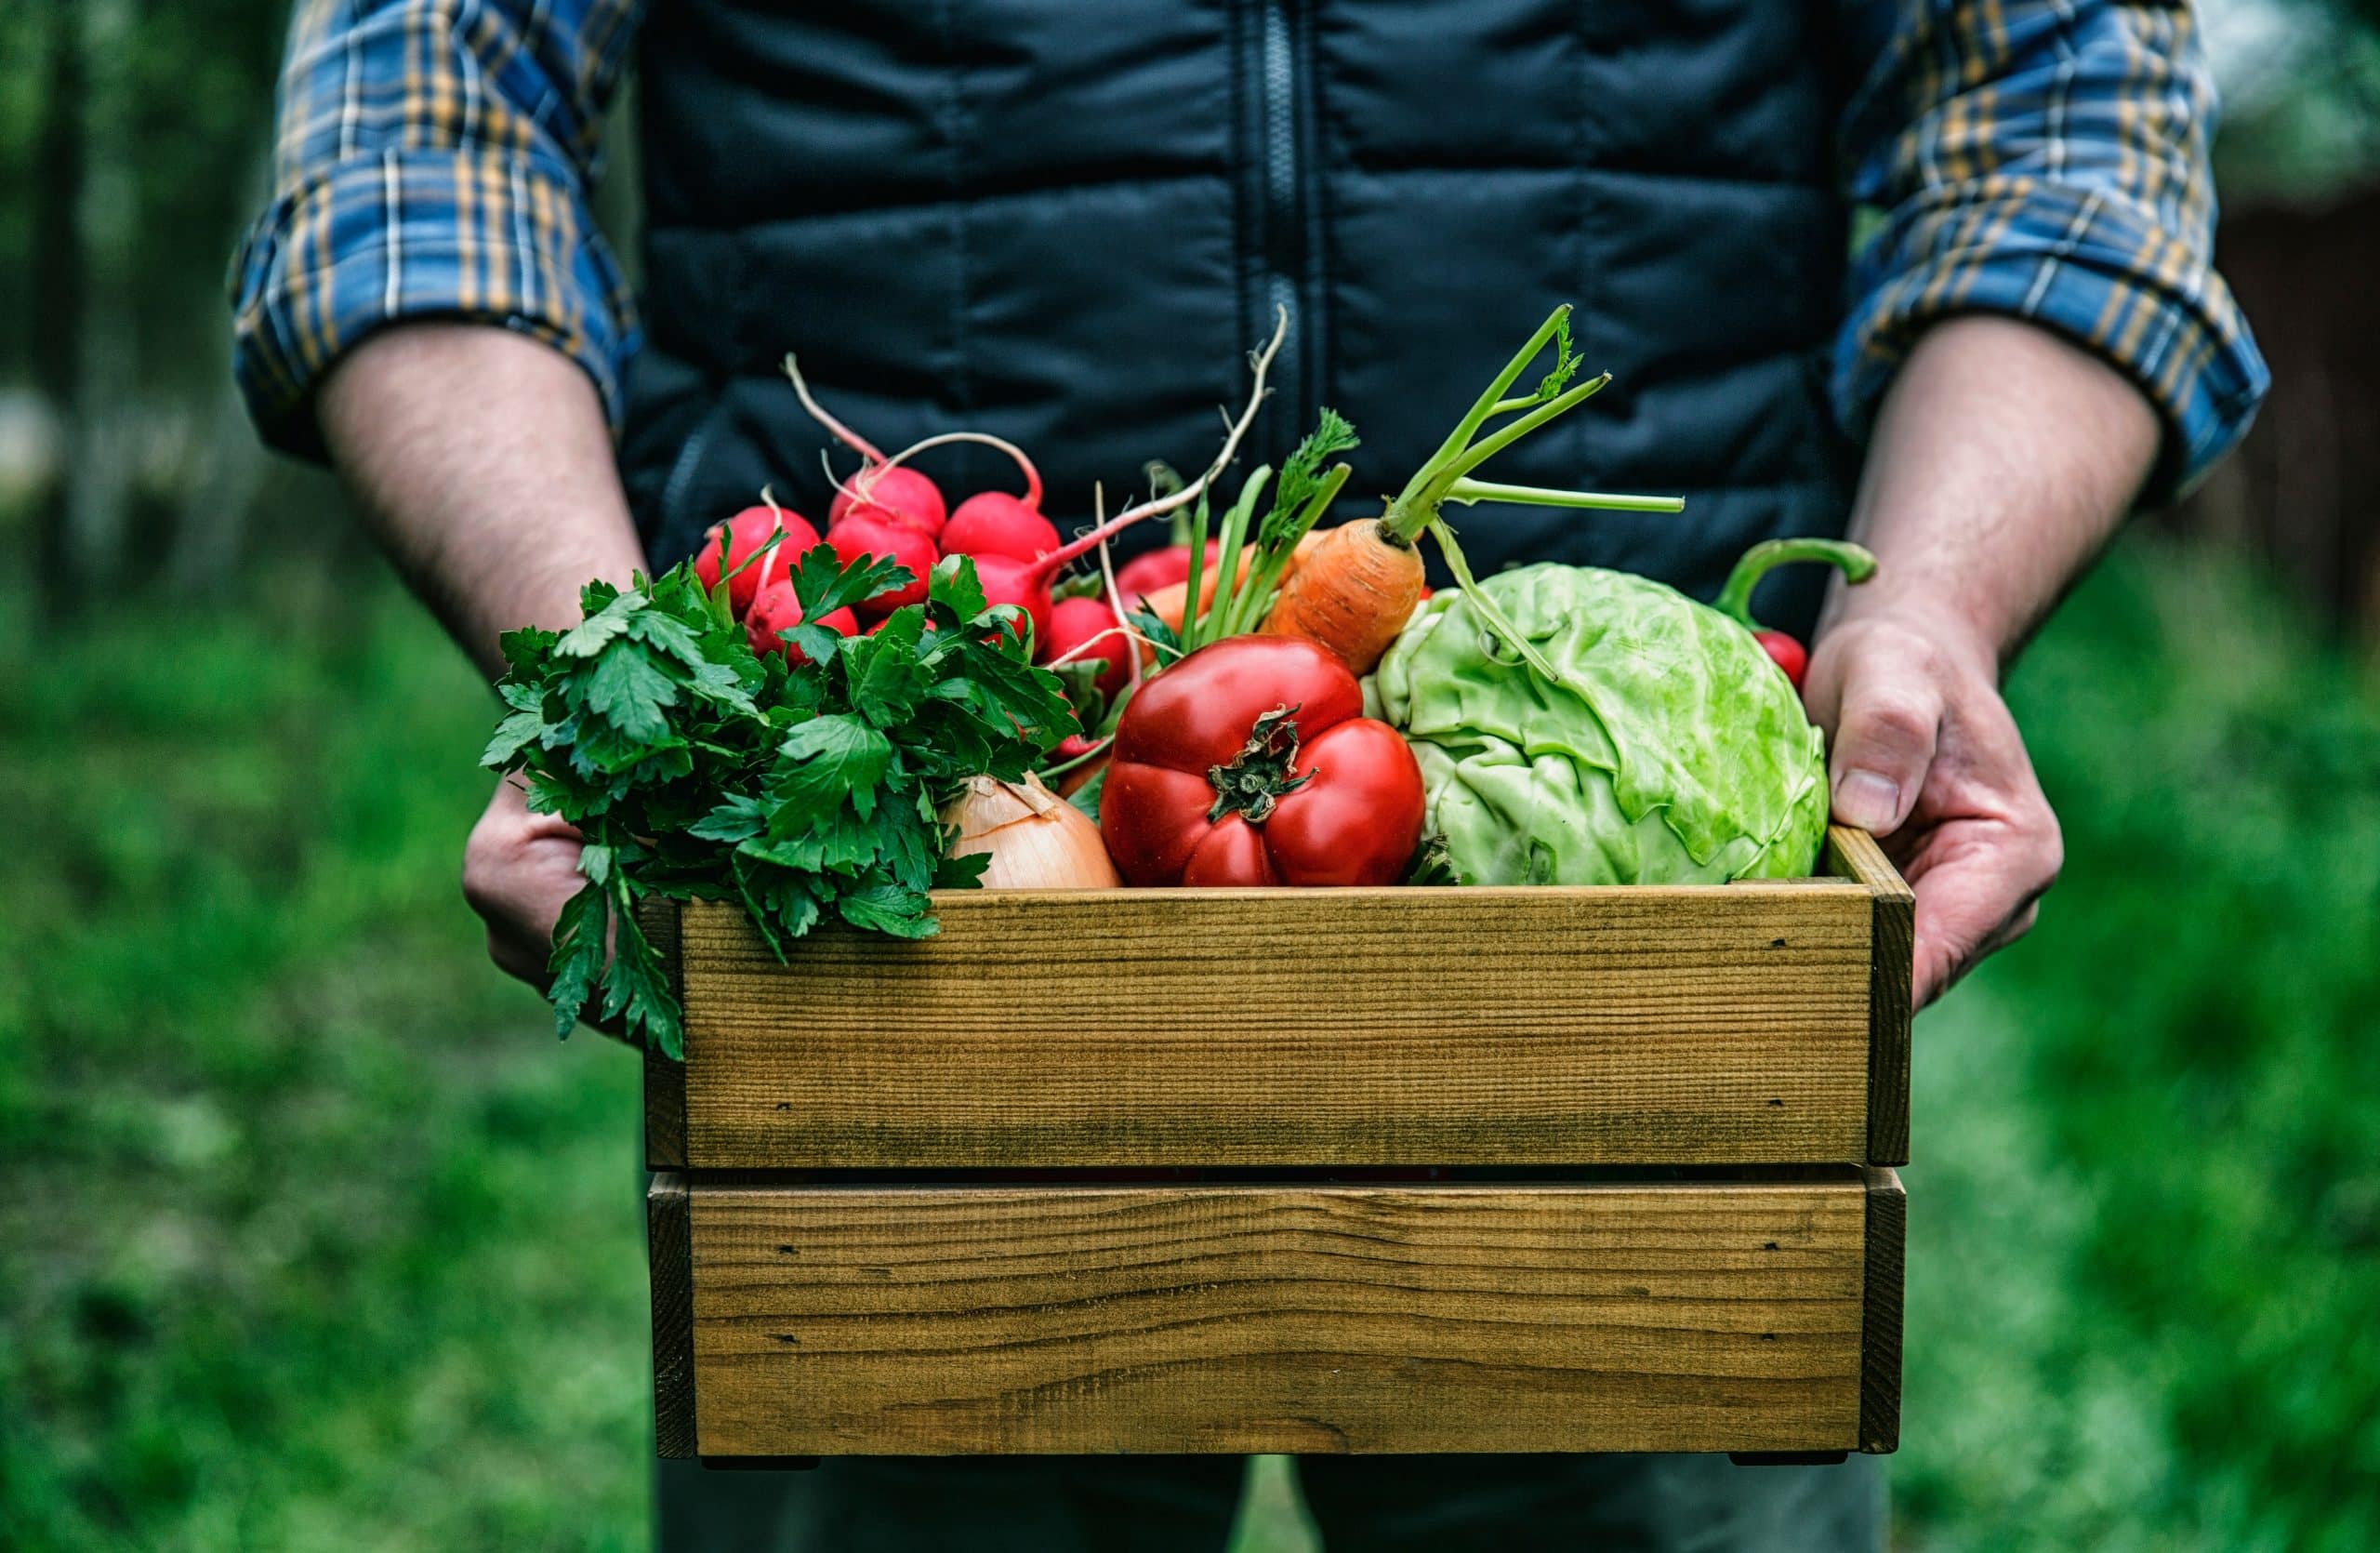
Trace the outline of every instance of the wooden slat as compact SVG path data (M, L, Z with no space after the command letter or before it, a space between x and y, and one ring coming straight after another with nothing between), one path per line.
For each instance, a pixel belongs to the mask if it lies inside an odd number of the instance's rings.
M681 1168L686 1164L685 1135L685 1070L682 1062L668 1057L649 1042L642 1052L647 1168L651 1171ZM677 902L653 898L640 909L640 925L661 958L669 976L672 993L682 1002L684 998L683 962L680 949L681 911Z
M1825 864L1831 874L1856 882L1871 893L1872 906L1871 987L1871 1048L1869 1061L1869 1135L1863 1159L1871 1163L1902 1164L1909 1160L1910 1045L1912 1013L1913 940L1913 894L1868 832L1835 825L1829 830Z
M1772 1183L1127 1187L694 1186L691 1209L698 1448L710 1455L1177 1452L1841 1451L1861 1443L1865 1183L1849 1168Z
M1901 1389L1906 1212L1904 1190L1896 1171L1871 1166L1865 1171L1867 1261L1864 1283L1863 1350L1859 1450L1875 1454L1897 1450Z
M652 1291L656 1453L666 1459L694 1455L695 1377L693 1357L694 1308L688 1187L684 1175L667 1172L654 1175L648 1185L648 1240Z
M1871 892L1859 884L1824 881L1718 888L1035 892L961 892L938 897L941 935L917 944L833 928L814 932L781 967L734 908L690 906L681 929L688 1027L685 1161L694 1167L899 1167L1851 1161L1869 1149Z

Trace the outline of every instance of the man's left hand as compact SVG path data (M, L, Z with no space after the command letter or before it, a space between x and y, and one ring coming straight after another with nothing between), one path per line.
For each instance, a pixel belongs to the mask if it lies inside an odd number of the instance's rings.
M2063 858L2060 830L1996 682L1996 659L1990 648L1935 619L1889 615L1842 617L1818 641L1804 695L1812 717L1829 735L1833 817L1874 833L1916 892L1914 1001L1924 1007L1988 954L2021 936L2033 924L2038 899L2056 879Z

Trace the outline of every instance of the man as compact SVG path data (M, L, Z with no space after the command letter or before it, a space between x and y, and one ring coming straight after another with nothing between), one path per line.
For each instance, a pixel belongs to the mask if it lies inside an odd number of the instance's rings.
M1035 452L1063 511L1130 484L1147 458L1197 465L1276 302L1296 318L1253 455L1276 460L1326 402L1359 424L1362 480L1392 490L1553 301L1572 299L1587 366L1617 377L1596 404L1499 463L1500 479L1686 493L1685 519L1475 509L1460 524L1475 566L1545 558L1629 566L1709 595L1738 553L1762 537L1849 531L1881 558L1877 581L1825 595L1811 568L1772 585L1764 617L1817 636L1805 697L1831 737L1834 815L1882 835L1917 889L1917 995L1926 1000L2027 927L2059 863L2058 831L1996 685L2003 665L2136 500L2169 498L2238 440L2266 384L2252 341L2209 262L2211 93L2188 7L2112 0L1213 0L787 7L753 0L300 0L284 93L277 196L239 263L240 372L269 439L336 461L411 583L491 672L500 630L575 620L580 583L675 560L766 482L821 515L820 437L774 373L788 348L834 407L887 447L961 424L1002 433ZM1871 1478L1858 1467L1748 1472L1702 1459L1308 1463L1306 1491L1334 1547L1700 1546L1852 1546L1876 1538ZM1232 1463L835 1465L801 1484L817 1546L1217 1546L1230 1511ZM557 907L575 887L574 837L500 788L468 845L465 884L505 968L539 981ZM646 219L641 326L587 212L600 120L632 42L640 50ZM667 1485L664 1514L781 1493L779 1480ZM993 463L940 465L954 496L1003 477ZM764 1542L749 1505L733 1543ZM1853 206L1874 216L1853 256Z

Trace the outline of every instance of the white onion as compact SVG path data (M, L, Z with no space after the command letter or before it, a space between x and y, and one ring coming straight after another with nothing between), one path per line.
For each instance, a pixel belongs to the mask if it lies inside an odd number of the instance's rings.
M988 853L992 860L979 882L985 888L1110 888L1122 883L1106 850L1097 824L1069 802L1056 796L1032 773L1020 783L1008 783L987 776L971 777L962 792L941 809L941 821L958 831L949 850L952 856Z

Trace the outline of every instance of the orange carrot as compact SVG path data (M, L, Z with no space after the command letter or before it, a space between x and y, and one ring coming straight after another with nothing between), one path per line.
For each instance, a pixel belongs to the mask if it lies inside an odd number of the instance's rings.
M1282 584L1276 601L1263 628L1265 633L1302 637L1329 649L1357 673L1368 672L1406 624L1420 599L1424 583L1422 560L1414 545L1397 538L1377 519L1367 519L1308 535L1312 547L1301 542L1298 564Z
M1439 511L1447 502L1468 505L1483 500L1546 506L1646 511L1678 511L1682 500L1494 484L1470 477L1478 465L1595 394L1608 380L1608 374L1571 385L1580 360L1570 348L1567 304L1557 309L1480 396L1437 451L1419 468L1379 519L1337 527L1282 587L1263 629L1271 633L1301 636L1330 649L1358 673L1369 671L1402 630L1423 593L1423 565L1414 546L1425 530L1436 540L1458 584L1470 592L1467 567ZM1488 626L1532 663L1541 661L1492 605L1481 597L1478 605ZM1551 345L1554 366L1532 392L1506 397L1520 374ZM1490 419L1513 417L1490 431Z

